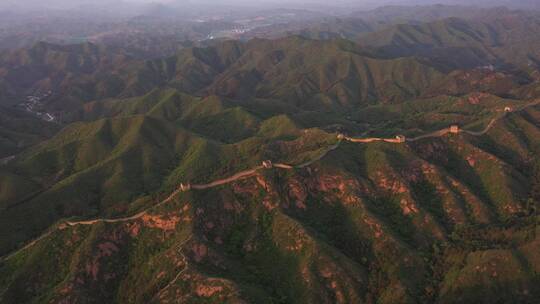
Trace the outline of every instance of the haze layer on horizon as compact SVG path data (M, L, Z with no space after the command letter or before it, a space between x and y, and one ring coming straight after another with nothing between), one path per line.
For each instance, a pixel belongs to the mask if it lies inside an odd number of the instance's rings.
M522 0L518 1L504 0L481 0L472 2L464 0L383 0L378 1L374 0L362 0L358 1L344 0L336 0L331 2L320 0L47 0L43 1L39 0L6 0L0 2L0 9L5 10L58 10L84 8L92 7L97 8L117 8L121 7L125 8L146 7L150 5L163 5L173 7L185 7L183 8L206 6L221 7L225 6L255 8L295 8L314 9L322 7L334 7L364 9L371 9L382 6L393 5L411 6L440 4L447 5L501 6L506 6L510 8L540 8L540 3L536 0Z

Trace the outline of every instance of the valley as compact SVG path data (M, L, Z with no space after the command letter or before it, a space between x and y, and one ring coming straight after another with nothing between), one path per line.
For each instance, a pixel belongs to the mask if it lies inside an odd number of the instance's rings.
M52 122L56 119L55 118L52 114L45 112L43 112L39 109L43 107L43 103L40 101L44 98L48 98L48 95L44 95L42 96L27 96L27 101L19 106L23 107L27 112L29 112L42 119L48 122Z

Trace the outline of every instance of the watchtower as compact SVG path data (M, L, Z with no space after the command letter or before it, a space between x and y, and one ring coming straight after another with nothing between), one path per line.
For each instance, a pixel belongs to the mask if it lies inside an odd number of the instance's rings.
M507 113L512 112L512 108L508 106L506 107L505 107L504 111L507 112Z
M454 134L458 134L460 131L460 127L457 125L452 125L450 128L450 133Z
M186 192L190 190L191 190L191 184L189 183L180 183L180 189L182 192Z
M340 140L344 140L346 137L343 133L340 133L337 135L337 139Z
M272 161L268 160L266 160L262 162L262 166L266 169L270 169L273 168L273 164Z
M406 141L406 137L403 135L397 135L396 138L397 142L400 143L405 143Z

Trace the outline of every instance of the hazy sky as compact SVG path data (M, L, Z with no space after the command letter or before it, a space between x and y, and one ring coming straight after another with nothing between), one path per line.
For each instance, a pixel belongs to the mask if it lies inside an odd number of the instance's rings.
M104 6L117 5L123 3L139 4L162 3L181 5L199 5L203 4L216 5L243 5L252 7L257 6L278 6L282 7L293 6L297 7L302 4L306 4L304 8L309 8L309 4L323 6L348 6L372 8L376 6L381 6L389 4L414 5L423 4L433 4L437 3L450 4L479 5L488 5L531 6L534 4L539 4L540 0L330 0L232 0L0 0L0 8L24 8L28 9L35 8L56 8L70 8L79 7L82 5Z
M261 6L278 6L282 7L293 6L297 6L303 4L313 4L332 6L347 6L351 5L357 7L369 2L384 2L388 0L333 0L330 2L327 0L0 0L0 8L23 8L27 9L36 8L50 8L54 9L63 8L71 8L90 5L97 6L118 5L123 3L138 4L144 4L159 3L181 5L207 5L218 6L223 5L248 6L252 7Z

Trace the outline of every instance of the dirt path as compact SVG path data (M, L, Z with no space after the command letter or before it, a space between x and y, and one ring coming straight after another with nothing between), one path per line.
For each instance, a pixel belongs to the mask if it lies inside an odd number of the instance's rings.
M190 235L187 239L182 242L177 248L178 253L181 255L183 262L184 266L182 270L180 270L177 274L166 286L159 290L152 300L159 300L164 292L173 285L188 268L188 266L189 266L187 257L182 253L184 245L190 241L194 235Z

